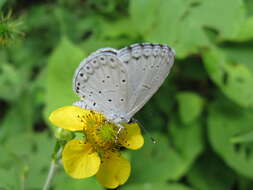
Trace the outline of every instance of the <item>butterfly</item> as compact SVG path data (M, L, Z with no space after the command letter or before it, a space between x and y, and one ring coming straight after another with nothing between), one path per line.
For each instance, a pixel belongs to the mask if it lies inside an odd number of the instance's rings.
M120 123L124 122L128 123L137 111L138 112L160 87L170 72L174 62L175 51L166 45L147 43L137 43L118 50L111 48L103 48L96 51L81 62L74 75L73 82L73 89L82 100L77 102L74 104L83 108L93 110L103 113L108 120L116 124L117 126L122 127Z

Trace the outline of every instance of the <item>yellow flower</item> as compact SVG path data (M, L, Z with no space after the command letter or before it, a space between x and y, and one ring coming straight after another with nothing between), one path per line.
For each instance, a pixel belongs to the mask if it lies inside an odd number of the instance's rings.
M51 113L49 119L53 124L66 130L75 131L80 131L84 132L86 138L83 140L76 140L78 139L71 140L66 144L62 153L62 160L65 171L73 178L86 178L95 175L101 184L107 188L115 188L125 183L130 175L131 167L129 161L123 157L119 151L120 147L125 147L134 150L141 148L144 144L144 140L139 127L137 123L129 124L121 123L124 125L124 129L118 134L118 127L114 124L107 121L104 115L95 111L85 109L75 106L66 106L58 109Z

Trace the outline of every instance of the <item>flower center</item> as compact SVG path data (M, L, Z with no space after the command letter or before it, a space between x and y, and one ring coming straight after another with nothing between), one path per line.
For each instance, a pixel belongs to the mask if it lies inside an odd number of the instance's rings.
M113 150L118 149L120 145L117 142L117 135L118 127L114 124L107 121L103 115L96 112L91 111L91 112L87 117L83 118L83 121L85 125L84 130L85 135L88 142L91 143L98 152L103 152L107 150Z

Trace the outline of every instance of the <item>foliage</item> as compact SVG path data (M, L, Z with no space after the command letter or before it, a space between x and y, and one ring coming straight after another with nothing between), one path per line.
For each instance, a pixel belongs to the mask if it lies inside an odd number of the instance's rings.
M159 143L153 145L146 133L145 145L140 151L124 152L132 162L132 173L129 182L119 189L168 190L251 190L253 185L253 55L253 4L251 0L124 0L82 0L34 1L0 0L0 139L0 189L9 190L32 190L41 189L46 177L55 142L54 129L48 122L49 111L64 105L71 105L77 98L72 90L72 77L75 69L82 59L94 50L104 47L120 48L133 43L140 42L167 43L177 51L175 64L170 75L158 92L142 110L135 116ZM103 189L93 178L86 180L74 180L67 176L60 167L54 180L52 189L58 190L81 189Z

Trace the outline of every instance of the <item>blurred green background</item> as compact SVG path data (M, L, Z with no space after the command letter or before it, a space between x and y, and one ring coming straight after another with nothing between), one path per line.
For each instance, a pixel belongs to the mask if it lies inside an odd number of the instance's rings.
M177 51L175 64L170 75L158 92L136 117L159 143L153 145L148 136L142 150L125 152L132 164L132 173L127 183L118 189L128 190L253 190L253 184L253 0L247 0L71 0L0 0L0 139L0 190L40 190L46 177L55 142L54 129L48 122L48 115L54 109L64 105L71 105L77 98L72 90L72 78L74 70L85 56L99 48L106 47L120 48L138 42L167 43ZM67 176L62 169L59 169L52 184L52 190L99 190L103 189L94 178L83 180L74 180Z

